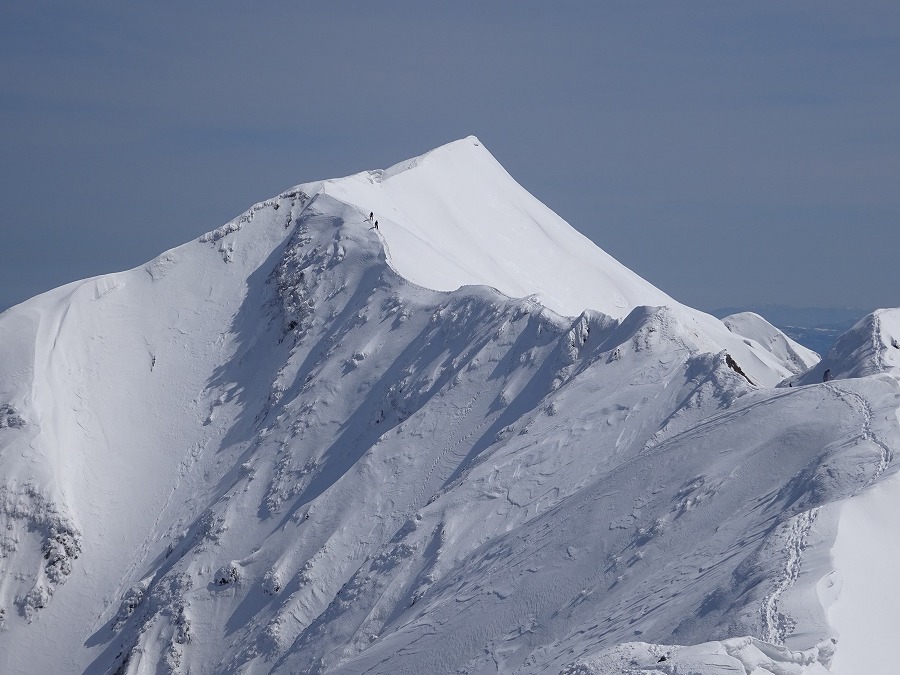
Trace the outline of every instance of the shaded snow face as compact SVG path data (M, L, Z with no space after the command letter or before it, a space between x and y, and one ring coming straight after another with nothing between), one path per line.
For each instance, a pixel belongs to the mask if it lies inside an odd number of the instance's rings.
M885 376L774 390L763 386L789 374L791 359L756 322L730 332L723 324L675 304L639 303L612 315L591 309L567 318L547 308L540 295L516 299L482 283L445 292L420 285L436 269L418 244L405 250L393 226L441 242L426 223L448 221L434 200L461 194L455 145L387 172L298 187L137 270L65 287L8 311L0 321L0 457L5 487L0 592L3 625L0 646L11 671L160 672L604 672L609 662L633 669L663 655L700 672L722 673L761 664L771 672L823 672L834 643L814 589L825 575L835 518L831 505L890 475L897 436L897 382ZM405 221L382 205L356 204L359 182L404 205ZM417 280L397 273L421 254ZM367 214L375 208L381 217L377 232ZM58 648L46 649L45 635L56 635ZM450 219L464 229L469 211ZM624 279L618 266L600 271ZM489 198L473 186L471 200ZM515 211L501 202L491 213ZM473 172L493 176L476 161Z

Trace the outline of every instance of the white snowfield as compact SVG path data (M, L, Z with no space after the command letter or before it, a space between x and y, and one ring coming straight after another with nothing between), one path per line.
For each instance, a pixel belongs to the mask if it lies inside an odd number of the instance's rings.
M900 311L881 310L851 330L822 362L756 315L735 315L722 322L673 300L605 254L516 184L475 138L469 137L387 170L302 185L254 207L234 221L135 270L72 283L0 314L0 673L609 673L786 675L896 673L891 637L900 626L896 587L894 536L900 496L893 456L900 434Z

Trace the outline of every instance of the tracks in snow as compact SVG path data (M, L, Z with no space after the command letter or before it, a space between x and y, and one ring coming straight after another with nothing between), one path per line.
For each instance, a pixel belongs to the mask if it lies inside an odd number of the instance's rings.
M794 626L793 620L779 611L779 605L782 595L791 588L800 576L803 555L807 546L809 534L816 520L819 509L818 507L793 517L788 521L783 535L786 540L784 548L787 554L784 570L780 580L773 591L764 599L762 609L764 627L764 639L773 644L782 645ZM865 397L856 392L838 387L831 383L822 385L840 400L857 409L862 417L862 428L856 439L870 442L876 445L880 450L878 462L872 475L859 490L862 490L874 484L884 473L893 461L893 452L890 447L876 436L872 426L874 415L871 405Z
M819 509L815 508L798 515L788 521L783 535L786 539L785 548L787 557L781 579L772 592L764 599L762 609L764 628L764 640L773 644L782 645L795 624L791 618L779 611L780 597L794 585L801 573L803 554L806 548L809 534L815 522Z
M822 385L834 394L839 399L857 407L863 417L863 426L858 438L872 443L879 447L880 451L879 461L872 476L861 489L868 487L875 483L890 465L893 459L893 452L888 445L879 439L873 431L872 422L874 415L872 408L868 400L856 392L840 388L830 383Z

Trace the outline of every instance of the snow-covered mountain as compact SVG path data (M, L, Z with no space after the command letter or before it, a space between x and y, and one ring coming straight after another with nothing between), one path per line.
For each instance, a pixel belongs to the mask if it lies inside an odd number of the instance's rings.
M865 612L866 590L840 593L840 580L867 576L852 554L889 529L861 538L848 523L867 522L873 494L892 496L900 387L890 352L900 319L883 311L860 323L818 366L816 357L754 314L716 318L683 306L608 256L515 183L476 138L469 137L387 170L302 185L258 205L226 225L133 270L69 284L5 311L0 317L0 664L1 672L174 673L825 673L833 665L846 675L890 643L860 648L873 624L899 626L895 611ZM845 652L837 632L851 636Z

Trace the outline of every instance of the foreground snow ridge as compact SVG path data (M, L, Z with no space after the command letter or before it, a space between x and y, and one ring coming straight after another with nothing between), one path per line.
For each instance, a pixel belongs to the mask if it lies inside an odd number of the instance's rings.
M900 626L895 609L867 616L858 555L860 519L899 490L893 458L898 442L900 311L882 309L853 328L821 362L757 315L740 314L721 321L680 304L602 252L517 184L472 136L382 171L305 184L255 206L231 222L134 270L72 283L0 314L0 670L5 673L600 673L805 674L875 672L888 641L860 648L873 624Z

